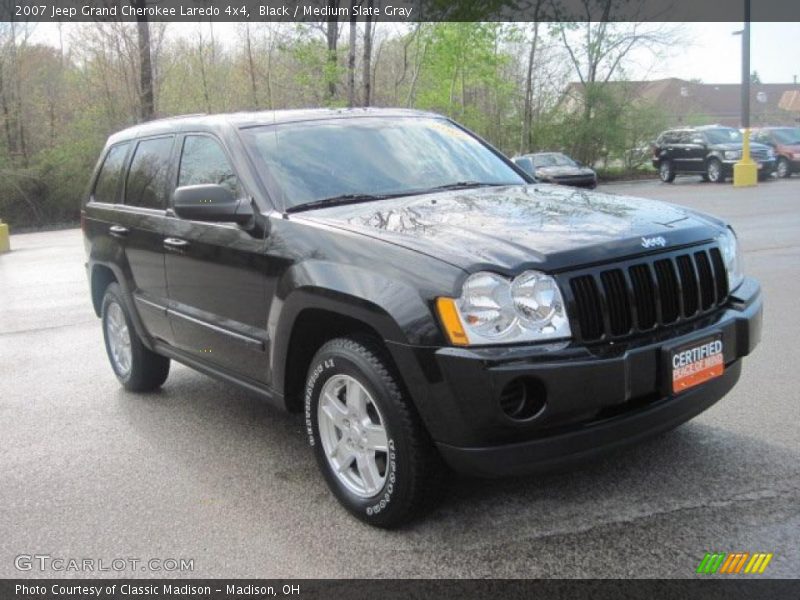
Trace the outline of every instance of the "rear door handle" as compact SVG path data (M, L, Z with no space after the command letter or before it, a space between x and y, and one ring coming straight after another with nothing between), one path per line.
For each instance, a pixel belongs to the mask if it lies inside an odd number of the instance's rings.
M130 232L128 228L118 225L113 225L109 227L109 234L115 237L122 238L126 237Z
M189 246L191 244L187 241L179 238L165 238L163 243L165 247L169 250L178 250L183 249Z

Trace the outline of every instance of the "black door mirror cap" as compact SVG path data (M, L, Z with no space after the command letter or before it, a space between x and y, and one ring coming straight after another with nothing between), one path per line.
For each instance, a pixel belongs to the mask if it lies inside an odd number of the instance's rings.
M173 210L178 217L189 220L208 222L230 222L245 225L253 219L253 210L249 199L236 199L230 189L224 186L216 184L201 184L178 187L173 194Z

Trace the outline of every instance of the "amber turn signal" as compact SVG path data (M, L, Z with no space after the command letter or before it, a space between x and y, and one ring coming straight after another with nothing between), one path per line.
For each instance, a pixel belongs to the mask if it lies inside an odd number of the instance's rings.
M450 342L454 345L465 346L469 344L469 339L464 329L453 298L441 297L436 299L436 307L438 315Z

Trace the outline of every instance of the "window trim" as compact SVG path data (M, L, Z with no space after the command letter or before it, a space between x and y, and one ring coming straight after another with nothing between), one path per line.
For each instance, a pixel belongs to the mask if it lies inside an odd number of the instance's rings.
M139 211L145 211L152 214L165 214L171 202L171 192L169 188L170 175L169 170L174 171L175 153L175 141L178 135L175 131L170 133L165 133L132 139L135 143L133 151L131 151L127 159L126 173L121 197L122 201L118 205L130 210ZM158 208L143 206L139 206L127 204L126 200L129 177L133 161L140 144L143 142L164 138L171 138L172 142L168 157L168 172L164 184L165 197L167 201L163 208Z

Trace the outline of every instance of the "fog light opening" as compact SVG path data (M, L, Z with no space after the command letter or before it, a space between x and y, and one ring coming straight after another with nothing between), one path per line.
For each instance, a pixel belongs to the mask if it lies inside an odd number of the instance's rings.
M544 409L546 402L546 391L544 386L538 379L522 377L511 381L504 386L499 397L499 403L502 411L509 417L515 420L525 420L533 418Z

